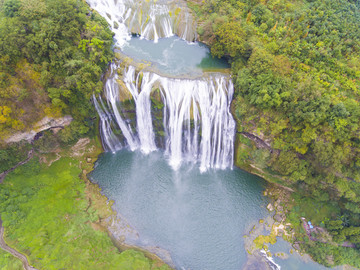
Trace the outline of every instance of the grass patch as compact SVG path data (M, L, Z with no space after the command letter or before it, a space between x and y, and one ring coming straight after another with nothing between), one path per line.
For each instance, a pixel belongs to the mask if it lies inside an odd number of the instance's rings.
M1 249L0 250L0 270L21 270L23 269L23 265L21 261L9 253Z
M292 212L296 212L298 217L305 217L309 220L311 220L313 224L319 225L323 223L327 219L332 217L334 218L341 215L341 211L337 205L327 202L321 202L311 198L307 197L302 197L295 193L296 194L292 194L293 199L298 203L292 208Z
M143 253L133 250L128 250L120 253L114 246L106 232L94 229L91 224L99 219L96 209L89 205L89 201L85 194L86 184L79 176L82 172L80 168L78 159L63 157L49 167L41 163L35 158L28 163L20 167L6 177L0 191L0 210L5 230L4 237L8 244L27 256L31 265L39 269L169 269L167 265L160 265L145 257Z

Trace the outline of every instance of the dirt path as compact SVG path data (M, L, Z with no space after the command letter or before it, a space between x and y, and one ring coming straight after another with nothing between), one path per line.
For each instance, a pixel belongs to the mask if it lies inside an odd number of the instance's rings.
M5 242L3 237L4 233L4 228L2 225L2 221L0 217L0 248L1 248L7 252L8 252L14 256L22 261L24 269L27 270L37 270L37 269L29 265L28 261L25 255L24 255L20 253L14 249L8 246Z
M33 156L34 151L32 148L28 153L28 157L23 161L19 162L18 164L4 172L0 173L0 184L2 183L6 175L10 172L16 169L17 167L22 165L28 162Z

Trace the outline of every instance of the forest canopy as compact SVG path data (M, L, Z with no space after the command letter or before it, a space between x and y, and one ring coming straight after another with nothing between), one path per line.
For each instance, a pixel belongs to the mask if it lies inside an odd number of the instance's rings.
M97 14L92 12L86 2L75 0L0 0L0 130L0 134L2 138L17 130L27 129L44 116L52 116L56 117L66 114L71 114L74 119L72 127L63 131L62 137L64 141L72 140L77 136L85 133L95 125L90 121L94 116L94 109L90 101L91 93L101 91L103 85L101 77L108 63L113 57L112 47L113 35L104 19Z
M271 149L270 153L263 149L252 150L241 156L275 179L281 184L293 188L300 196L296 197L298 206L305 201L312 200L309 208L331 202L340 211L329 211L320 215L319 223L328 229L334 242L340 245L348 242L360 249L360 103L360 2L344 0L221 0L211 0L200 2L191 2L191 6L199 19L199 31L200 39L209 44L213 55L219 57L227 57L232 65L232 73L236 89L233 110L237 122L238 133L250 133L270 143ZM328 264L326 257L319 250L328 255L332 252L333 264L342 264L351 259L343 260L344 251L319 244L311 248L313 257L323 263ZM300 228L299 217L312 212L301 207L292 209ZM357 258L352 261L353 265L360 266L359 253L355 253ZM308 242L305 247L310 250Z

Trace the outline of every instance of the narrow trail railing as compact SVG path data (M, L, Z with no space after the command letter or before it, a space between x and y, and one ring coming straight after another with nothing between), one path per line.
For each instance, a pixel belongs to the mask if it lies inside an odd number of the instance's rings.
M28 261L26 256L20 253L14 249L8 246L5 241L3 235L4 237L4 228L2 225L2 221L0 217L0 248L7 252L11 254L15 257L22 261L23 265L23 268L26 270L37 270L37 269L31 266Z
M28 155L26 159L20 162L13 167L1 173L0 174L0 184L2 183L6 175L14 170L18 167L25 164L26 163L33 157L34 149L31 149L28 153Z

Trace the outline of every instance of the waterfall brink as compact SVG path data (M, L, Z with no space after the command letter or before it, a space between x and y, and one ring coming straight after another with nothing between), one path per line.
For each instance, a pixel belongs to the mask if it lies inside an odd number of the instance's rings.
M99 98L100 102L94 97L95 106L100 116L100 126L103 145L107 150L116 151L122 147L121 141L132 150L139 149L144 153L148 153L160 147L164 148L170 164L174 169L178 169L183 162L199 163L200 170L204 171L210 168L217 168L221 169L232 168L233 162L235 122L229 110L233 92L233 86L230 78L219 74L210 75L200 79L179 79L163 77L152 72L137 72L134 66L125 67L123 70L119 69L122 74L121 78L117 71L119 66L112 64L111 69L111 74L108 78L105 85L105 92L106 104ZM157 137L162 137L162 140L157 140Z
M175 36L175 34L190 42L196 40L195 24L185 5L180 8L176 3L169 1L143 0L87 0L87 3L94 9L98 11L100 15L106 19L115 35L116 42L121 48L130 38L130 34L135 33L146 39L153 40L157 42L159 38Z

